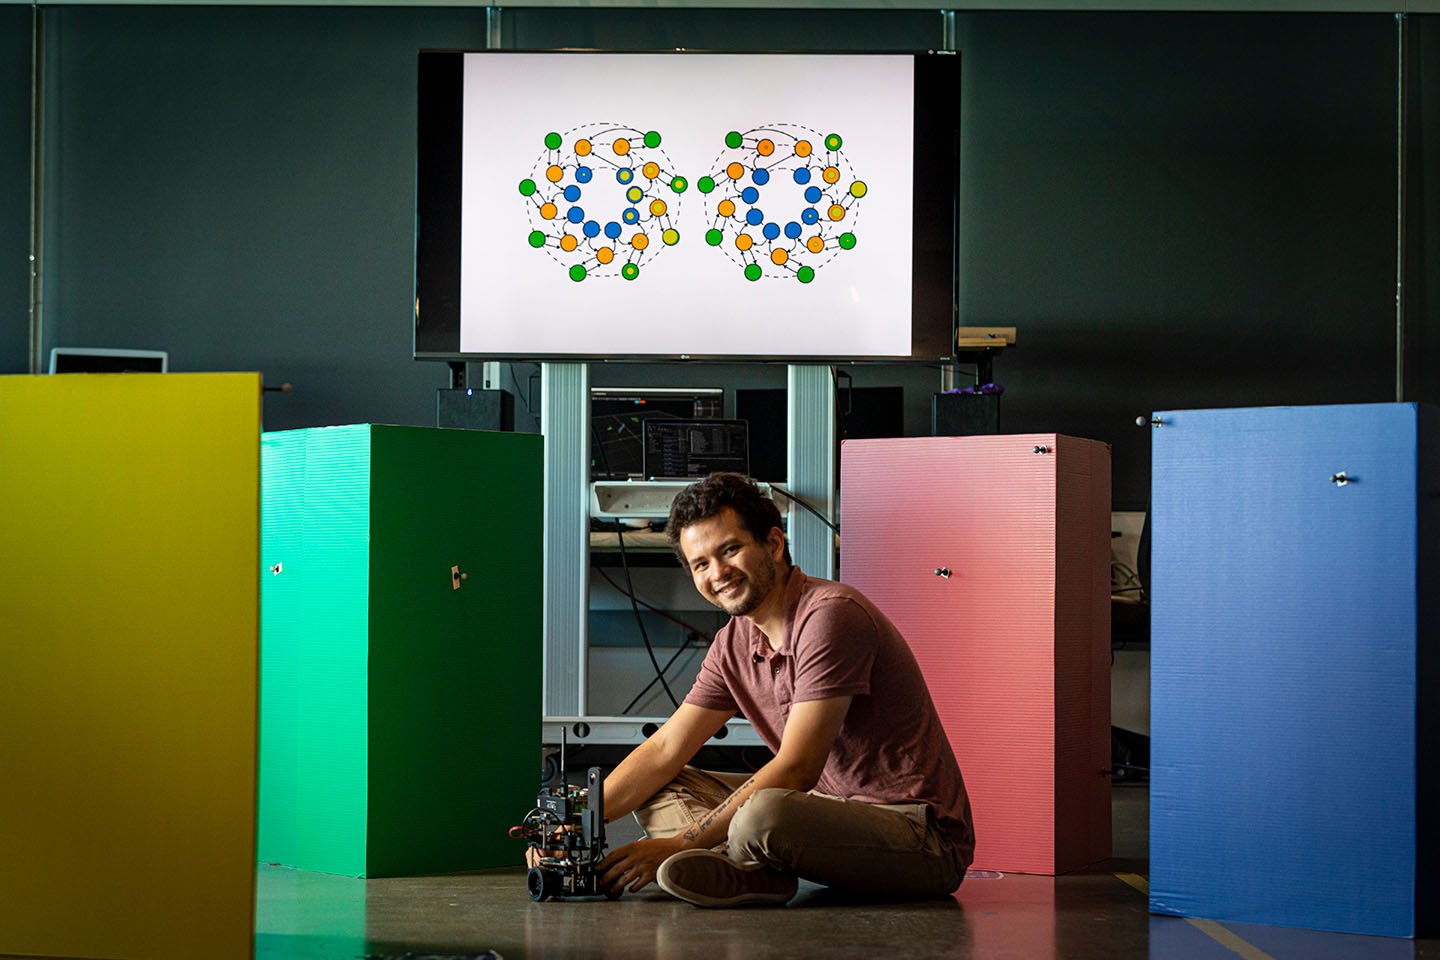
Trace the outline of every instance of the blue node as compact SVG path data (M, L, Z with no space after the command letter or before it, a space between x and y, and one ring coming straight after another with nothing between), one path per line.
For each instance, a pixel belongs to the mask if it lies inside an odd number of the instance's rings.
M817 186L810 186L805 190L804 195L806 202L811 203L818 203L822 196L822 190Z
M574 185L570 185L565 188L563 195L566 201L573 203L579 199L581 195L581 191L579 187Z
M592 179L593 173L590 167L583 166L578 166L575 172L575 179L581 183L587 183Z
M786 236L791 239L797 239L801 236L802 228L799 223L792 221L785 226L784 231Z
M632 181L634 174L633 169L629 168L620 168L616 174L617 181L622 184L627 184Z
M812 225L818 221L819 215L817 211L813 207L804 209L801 215L801 219L804 224Z
M793 175L794 182L801 185L809 183L811 176L809 168L802 167L796 170Z
M619 223L612 221L606 224L604 228L604 232L607 237L611 239L618 239L622 232L622 228Z
M764 220L763 212L757 208L753 208L746 214L746 220L748 224L753 226L761 224Z
M583 209L577 206L572 206L567 213L567 218L570 223L579 224L584 220L584 214Z
M583 227L583 232L587 237L594 238L600 233L600 225L595 221L591 220L586 222Z
M637 222L639 218L639 213L637 209L633 208L626 208L622 213L622 219L628 224L633 224Z
M764 224L762 232L766 239L773 240L777 239L781 232L780 227L776 224L772 222Z
M755 184L759 186L763 186L767 184L770 178L769 170L757 167L752 174L752 179Z
M759 191L754 187L746 187L741 193L741 198L744 203L749 204L753 204L758 201Z

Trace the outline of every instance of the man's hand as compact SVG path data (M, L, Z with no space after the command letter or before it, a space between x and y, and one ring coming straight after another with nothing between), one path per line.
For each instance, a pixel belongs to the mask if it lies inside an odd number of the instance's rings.
M669 856L686 848L686 843L682 837L641 839L616 849L605 856L600 865L602 869L598 879L598 885L601 890L616 896L625 891L636 892L654 881L659 867Z
M534 847L527 847L525 854L526 867L538 866L540 857L562 857L565 853L563 840L560 835L565 832L577 832L580 828L574 825L570 825L553 829L550 834L555 843L555 847L546 849Z

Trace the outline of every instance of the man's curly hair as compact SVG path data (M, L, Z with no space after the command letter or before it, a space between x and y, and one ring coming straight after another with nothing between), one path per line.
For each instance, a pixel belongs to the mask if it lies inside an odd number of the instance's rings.
M667 538L681 566L689 566L679 542L680 534L685 528L718 515L727 507L735 511L743 527L759 542L763 542L772 528L779 527L783 532L784 526L780 513L773 500L763 495L751 479L741 474L721 472L715 473L684 488L673 501L666 527ZM793 565L787 541L783 558L786 565Z

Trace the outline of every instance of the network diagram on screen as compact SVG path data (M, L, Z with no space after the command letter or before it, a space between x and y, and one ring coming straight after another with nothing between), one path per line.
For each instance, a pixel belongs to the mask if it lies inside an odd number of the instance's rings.
M590 278L618 278L632 282L668 248L703 232L703 242L723 255L746 280L785 279L811 284L819 268L856 246L860 202L870 188L850 170L840 133L823 134L798 124L780 123L724 134L722 151L694 185L704 204L701 214L684 220L680 213L690 182L664 151L660 131L592 122L566 131L545 133L544 148L517 187L528 208L528 246L545 252L577 283Z
M497 356L815 357L910 358L945 356L953 341L958 122L955 118L956 60L920 54L730 54L495 51L435 53L423 71L419 241L417 356L448 352Z

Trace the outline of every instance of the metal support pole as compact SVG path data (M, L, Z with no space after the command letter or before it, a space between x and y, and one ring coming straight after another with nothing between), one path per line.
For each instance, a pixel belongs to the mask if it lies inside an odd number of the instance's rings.
M547 717L587 715L589 532L589 398L588 365L584 363L543 363L541 370L542 394L541 426L544 437L544 520L543 716Z
M1407 181L1407 119L1408 103L1406 94L1408 57L1407 52L1408 19L1406 13L1396 13L1397 70L1396 107L1396 186L1397 208L1396 237L1395 340L1395 400L1402 403L1406 398L1405 369L1406 337L1405 322L1405 246Z
M823 365L792 365L788 367L787 433L789 438L787 460L787 489L827 517L835 517L836 465L836 436L834 385L830 367ZM835 577L835 540L832 530L804 508L791 504L788 511L789 543L793 561L807 574L829 579Z
M44 155L43 144L45 133L43 118L44 65L43 56L43 8L37 3L32 8L31 41L32 48L31 69L31 86L30 229L28 259L29 271L28 338L28 359L29 373L43 373L43 274Z
M955 10L941 10L942 24L941 50L952 52L957 51L956 22ZM940 392L946 392L959 388L958 375L955 364L943 364L940 369Z

